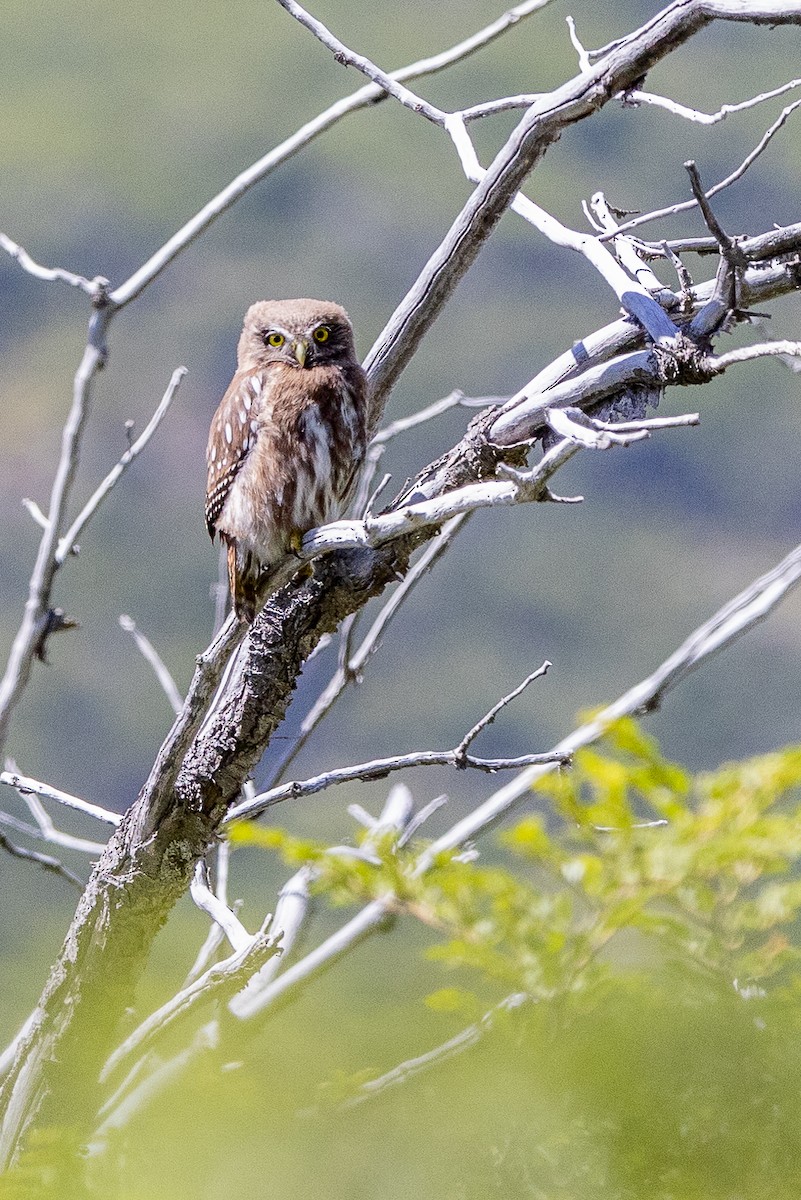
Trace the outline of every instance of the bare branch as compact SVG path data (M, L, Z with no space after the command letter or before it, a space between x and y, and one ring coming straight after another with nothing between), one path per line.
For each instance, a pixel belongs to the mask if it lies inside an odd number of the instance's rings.
M576 51L578 57L580 71L585 72L591 70L592 66L592 62L590 56L581 42L579 38L574 18L570 15L565 17L571 43Z
M219 1028L216 1020L205 1024L198 1030L184 1051L162 1063L140 1082L136 1083L137 1076L141 1073L137 1064L115 1094L100 1108L101 1123L94 1132L92 1140L86 1147L86 1152L91 1156L99 1155L105 1149L112 1134L124 1128L138 1110L185 1071L197 1055L215 1049L219 1040Z
M331 549L376 547L412 531L442 524L451 517L489 507L498 507L548 500L547 484L555 472L570 458L577 447L567 448L562 444L549 451L531 471L504 470L505 480L472 484L359 521L339 521L309 532L304 536L299 558L310 560ZM654 381L655 364L649 351L620 357L616 363L597 368L535 399L527 400L506 416L500 416L492 427L492 440L501 446L520 442L532 436L532 431L553 419L552 409L568 407L567 397L588 388L581 402L600 399L599 388L607 395L622 389L626 382ZM616 444L627 444L640 436L632 430L641 426L637 423L629 423L630 432L618 436L608 432L592 441L596 448L607 449ZM695 423L690 415L667 419L658 426L645 426L646 434L649 429L680 427ZM284 568L280 566L274 574L279 579Z
M60 458L51 493L49 509L29 587L29 592L22 623L13 643L4 676L0 682L0 748L4 743L11 714L28 681L42 636L42 623L49 607L53 580L59 564L56 556L58 541L77 468L80 443L89 410L92 380L104 359L104 337L109 310L101 309L96 314L90 329L90 339L74 379L72 407L63 431Z
M544 677L552 665L551 661L545 660L540 667L526 677L520 684L494 704L490 709L468 732L456 748L455 752L458 762L462 760L471 744L483 730L493 723L497 715L510 703L525 691L534 680Z
M173 373L169 384L156 410L145 428L94 492L59 543L56 555L56 566L61 566L69 554L76 552L76 543L86 525L127 468L148 444L166 415L179 386L187 371L185 367L178 367Z
M707 361L712 369L721 373L731 366L761 358L771 356L795 359L801 357L801 343L787 340L779 340L766 343L762 343L736 349L717 356L709 356Z
M49 872L57 875L82 891L86 882L52 856L18 846L0 832L0 848L13 857L18 859L32 862Z
M460 390L456 389L448 395L407 417L401 418L379 430L372 438L371 445L383 445L399 435L456 407L481 408L496 406L504 403L509 397L467 397Z
M397 771L414 767L437 766L450 766L458 768L472 768L491 773L516 769L536 763L554 761L552 753L524 755L507 759L486 759L468 755L461 746L449 751L425 751L393 756L329 771L303 781L293 781L257 795L253 800L233 806L224 818L223 827L234 821L254 818L275 805L289 799L296 799L315 794L332 786L355 781L366 782L384 778ZM562 755L557 760L563 764L566 760Z
M672 300L672 293L666 288L642 259L634 240L623 236L617 236L614 241L615 250L626 270L652 295ZM608 232L614 232L619 228L602 191L593 195L590 203L591 211L597 219L600 228Z
M21 502L23 507L26 509L39 527L44 530L48 529L49 525L48 519L34 500L24 497Z
M108 1060L101 1075L101 1082L107 1080L122 1060L134 1053L144 1054L153 1041L160 1036L177 1020L211 1000L225 1000L240 990L251 976L269 959L281 952L275 941L263 927L258 934L248 940L228 958L212 966L199 978L175 995L141 1024L115 1051Z
M121 614L118 620L122 629L131 634L139 650L145 659L150 665L175 714L180 714L184 703L183 699L172 675L153 645L146 636L139 631L134 621L129 615Z
M343 1102L342 1109L354 1107L394 1087L404 1084L417 1075L443 1064L474 1045L492 1028L498 1013L516 1010L531 1000L525 993L514 993L501 1001L474 1023L433 1049L403 1062L380 1076L360 1084L357 1094Z
M105 848L104 844L72 835L57 829L36 795L30 792L23 792L17 789L18 793L23 800L36 823L36 827L32 830L31 835L64 848L99 856Z
M725 104L713 113L708 113L686 106L671 99L655 94L639 90L635 90L626 94L623 98L626 104L642 104L660 107L681 118L705 125L713 125L725 120L728 116L757 106L801 86L801 79L794 79L784 85L734 104Z
M215 196L161 247L123 284L112 292L109 300L118 308L131 302L188 246L198 238L216 219L266 176L346 115L368 106L386 93L381 85L370 83L334 104L297 130L294 134L243 171ZM516 6L481 30L442 53L428 57L391 73L390 78L397 82L435 73L463 59L491 42L528 16L546 5L551 0L529 0Z
M626 446L648 438L652 431L663 429L696 426L701 422L699 414L683 414L676 417L646 419L626 422L609 422L590 417L580 409L569 407L548 409L545 414L548 424L554 432L582 446L600 450L608 449L615 445Z
M17 771L5 770L0 773L0 783L13 787L22 795L33 794L49 799L111 825L118 825L121 819L119 815L34 779L20 775Z
M466 122L508 111L530 108L532 104L542 99L545 93L524 93L526 94L513 95L482 103L460 110L461 115Z
M310 895L310 884L315 874L311 868L303 867L286 882L279 893L275 914L270 929L271 935L281 949L281 956L272 957L249 979L245 987L229 1000L229 1011L236 1017L245 1018L253 1011L259 1011L261 993L270 984L293 947L309 913Z
M705 193L708 199L735 183L745 174L748 169L767 147L792 114L801 106L801 99L784 108L754 148L733 172L711 187ZM626 232L645 224L695 208L698 202L694 199L677 203L666 207L633 217L620 225L619 232ZM607 241L613 235L605 234L598 240Z
M295 0L278 0L279 4L332 52L337 62L343 65L354 67L378 85L382 91L399 101L402 105L423 116L438 126L443 127L446 113L426 102L368 59L352 50L332 34L324 24L309 13Z
M236 915L219 896L215 895L209 887L208 871L204 861L197 864L190 887L190 894L197 907L208 915L224 933L234 951L238 952L251 945L253 939Z
M91 299L96 300L102 293L109 281L99 276L91 281L82 276L61 268L48 268L36 263L24 249L5 234L0 232L0 247L16 261L28 273L44 282L61 281L85 292Z
M710 657L728 646L767 617L801 580L801 544L771 570L756 580L719 610L687 638L685 642L648 677L628 690L617 700L602 710L594 719L580 727L558 743L555 749L572 753L602 737L611 724L621 717L647 712L659 706L665 695ZM418 860L417 871L425 871L440 853L456 848L488 828L510 811L530 790L535 781L555 768L547 765L528 768L426 849Z
M375 406L379 411L394 383L446 301L515 196L521 184L563 129L598 109L610 99L638 83L646 71L677 46L715 19L749 20L755 23L798 23L801 16L800 2L748 4L747 16L739 0L690 0L669 6L640 29L608 48L594 67L531 106L504 145L444 239L389 322L367 359Z
M582 254L601 275L613 290L623 306L641 322L655 342L671 342L679 333L665 312L641 283L619 265L611 254L597 252L602 243L594 235L583 234L568 228L524 195L519 193L511 200L510 207L547 237L554 244L571 249ZM473 183L480 184L487 174L480 164L462 116L457 113L447 117L445 126L455 145L465 174Z
M207 935L184 981L185 986L197 979L214 959L226 936L224 931L218 923L212 921ZM214 895L228 909L227 887L228 869L231 847L228 841L220 840L213 851L215 861L216 875ZM237 906L234 904L232 911L236 913Z

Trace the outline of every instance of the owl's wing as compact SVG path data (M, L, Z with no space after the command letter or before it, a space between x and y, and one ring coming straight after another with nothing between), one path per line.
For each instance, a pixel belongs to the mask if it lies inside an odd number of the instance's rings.
M263 371L237 373L228 388L212 420L207 449L207 486L205 508L205 521L210 537L214 539L217 521L223 509L232 485L254 444L258 435L257 417L262 405L262 391L267 381Z

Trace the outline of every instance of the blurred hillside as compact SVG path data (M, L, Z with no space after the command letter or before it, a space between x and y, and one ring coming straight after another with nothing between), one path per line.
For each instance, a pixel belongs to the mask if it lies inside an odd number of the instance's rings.
M8 749L23 771L120 811L135 797L170 722L170 711L117 617L125 611L148 633L183 687L211 633L217 558L203 527L204 450L209 420L232 371L242 313L255 298L304 295L336 298L348 308L364 355L471 190L443 133L386 101L345 120L266 179L186 252L112 325L110 361L96 389L74 512L126 446L125 421L142 428L179 362L190 371L165 425L91 525L57 586L56 602L81 622L80 631L55 637L14 719ZM796 466L801 435L800 379L777 362L732 372L715 385L666 395L661 412L702 411L701 428L669 432L627 451L581 455L559 478L557 491L586 495L585 504L480 514L404 610L360 688L347 696L292 773L410 749L453 746L487 707L548 656L554 670L482 736L487 755L545 749L572 727L577 710L611 699L654 667L706 616L799 541L801 502ZM360 81L271 2L174 6L139 0L120 5L6 1L0 59L0 227L41 262L121 282L235 174ZM615 297L584 261L554 248L516 217L508 215L421 348L390 400L389 417L410 413L457 387L469 395L508 395L574 341L617 316ZM88 315L84 297L62 285L39 283L0 255L0 506L0 650L4 659L21 616L39 534L19 499L46 503ZM600 188L621 208L644 210L688 197L684 160L694 157L706 184L725 176L748 154L785 102L780 99L708 128L655 109L608 107L554 145L526 190L567 223L583 228L581 201ZM795 598L730 653L683 686L647 724L673 756L698 768L798 739L801 599ZM570 10L587 46L604 45L657 12L656 3L575 1L551 6L455 69L413 85L435 102L453 107L512 93L549 89L578 71L563 19ZM692 41L649 76L648 88L710 112L798 75L801 30L770 31L719 25ZM391 6L322 0L312 10L349 44L391 68L446 47L499 15L490 0L400 0ZM30 1008L65 929L74 899L63 886L3 857L0 863L4 955L12 969L0 1030L9 1035ZM718 198L715 209L730 233L753 233L797 219L801 164L797 114L737 187ZM398 442L384 462L398 484L457 440L468 418L459 410ZM345 804L379 805L385 786L341 791L279 814L292 829L341 838ZM436 773L411 779L418 799L449 791L448 819L488 791L485 779ZM336 665L336 645L310 663L287 725L290 733ZM187 910L165 936L154 966L154 995L187 934L200 938L200 918ZM485 164L514 122L500 116L472 129ZM770 335L798 337L799 299L775 303ZM699 216L685 214L654 227L655 238L704 233ZM699 281L713 272L707 259L689 261ZM281 873L259 885L268 907ZM33 916L40 930L34 947L25 935Z

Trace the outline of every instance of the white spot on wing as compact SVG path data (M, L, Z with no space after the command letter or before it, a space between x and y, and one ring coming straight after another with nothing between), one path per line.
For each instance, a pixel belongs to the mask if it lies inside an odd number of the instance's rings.
M230 422L226 422L225 427L225 436L227 443L231 444L233 439L233 435L232 428Z

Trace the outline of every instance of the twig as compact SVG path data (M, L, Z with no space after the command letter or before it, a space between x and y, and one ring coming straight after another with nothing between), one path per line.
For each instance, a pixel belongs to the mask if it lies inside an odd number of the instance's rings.
M0 832L0 848L15 858L35 863L50 873L54 873L82 891L86 882L76 874L67 868L57 859L52 856L18 846Z
M736 244L724 231L711 206L704 191L696 163L692 160L688 160L683 164L687 171L695 200L700 209L707 227L720 246L722 256L727 260L733 268L744 268L747 262L743 255L737 252Z
M443 128L446 115L444 111L425 101L364 56L350 49L340 40L320 21L314 17L295 0L278 0L279 4L295 19L312 33L334 56L338 63L355 68L379 86L384 93L390 95L403 105L437 125Z
M343 1102L342 1109L354 1107L394 1087L404 1084L410 1079L421 1073L443 1064L477 1043L493 1026L498 1014L517 1010L531 999L526 993L514 993L501 1001L475 1022L432 1050L404 1061L382 1075L360 1084L356 1095Z
M48 519L35 501L24 496L21 501L22 505L41 529L46 530L49 525Z
M467 122L509 111L529 108L536 102L544 98L545 93L523 93L525 94L512 95L481 103L460 110L463 118Z
M781 340L738 348L720 355L711 355L707 357L706 361L712 371L723 372L729 367L760 358L774 356L783 358L787 357L795 359L801 357L801 342Z
M467 397L460 390L456 389L448 395L434 402L430 405L407 417L401 418L379 430L372 439L372 445L384 445L395 437L456 407L478 408L493 407L504 403L509 397Z
M675 417L646 419L626 422L609 422L590 417L580 409L568 407L547 409L545 414L549 427L561 436L592 449L605 450L615 445L624 447L648 438L652 432L663 429L696 426L701 422L698 413L680 415Z
M16 789L36 822L36 826L32 835L40 838L50 843L83 853L99 856L105 848L105 844L72 835L56 829L54 824L36 795Z
M184 981L184 987L196 980L206 969L216 955L226 936L224 931L216 921L212 921L207 935ZM228 866L231 848L229 841L218 841L214 851L216 871L214 895L225 907L229 909L227 894ZM236 904L231 911L236 912Z
M229 1002L228 1008L232 1015L242 1020L252 1020L275 1002L278 997L312 977L327 964L346 952L357 942L382 924L390 910L394 898L390 895L384 899L370 903L341 929L337 931L323 944L273 978L269 974L271 964L267 964L261 976L251 980L246 989ZM368 851L373 841L393 831L400 839L411 822L415 821L413 800L409 790L404 784L396 784L390 791L379 818L374 822L364 845ZM300 926L307 913L308 895L305 890L314 873L310 872L303 880L304 893L299 897L295 908L288 910ZM278 929L283 928L278 922L278 910L275 924Z
M754 359L762 359L770 357L796 359L801 357L801 342L776 341L778 342L760 342L755 346L742 346L736 350L729 350L724 354L710 354L706 360L712 371L724 371L731 366L735 366L741 362L750 362Z
M236 915L219 896L215 895L209 887L208 872L205 862L201 861L197 865L190 886L190 894L195 905L208 916L224 933L234 951L239 952L251 945L253 939Z
M53 581L59 565L56 556L58 542L77 468L80 444L89 409L92 382L105 357L105 334L109 309L99 309L90 323L90 337L74 379L72 406L63 430L60 457L51 493L46 526L43 532L30 582L24 617L13 643L4 675L0 684L0 749L4 743L11 714L29 679L33 663L40 645L42 620L49 607Z
M643 104L660 107L675 115L692 122L710 126L725 120L728 116L754 107L784 94L801 86L801 79L794 79L789 82L776 88L743 101L732 104L724 104L713 113L707 113L684 105L671 99L653 93L637 90L625 94L622 98L626 104Z
M140 652L152 668L160 685L168 700L175 714L180 714L184 702L173 676L148 638L139 631L133 619L125 613L118 618L121 629L131 634Z
M592 720L583 725L558 743L555 749L571 753L600 739L611 725L620 717L647 712L659 706L665 695L709 658L726 647L767 617L801 580L801 544L770 571L757 579L693 632L651 675L625 692L619 699L605 708ZM439 854L456 848L488 828L511 810L540 777L554 770L552 765L529 767L426 849L418 860L417 871L425 871Z
M614 242L615 250L626 269L655 297L664 296L671 297L671 293L660 281L649 266L641 259L634 239L622 235L615 238ZM596 217L599 228L609 233L618 230L618 223L613 215L603 192L596 192L592 197L590 203L590 212Z
M262 992L267 988L290 953L308 916L310 900L310 884L315 872L310 867L302 867L284 884L279 893L275 914L270 929L271 934L281 949L281 957L276 956L268 960L248 981L244 988L231 998L228 1008L233 1016L243 1019L260 1010Z
M583 72L591 70L593 64L589 55L579 38L574 18L568 14L565 19L568 29L570 40L573 47L577 53L579 64L579 69Z
M131 839L136 844L142 844L158 826L170 801L174 784L186 753L208 713L208 709L235 654L248 634L245 626L230 615L210 645L197 659L197 665L183 706L160 749L140 796L137 814L132 819Z
M228 958L212 966L200 977L173 997L141 1024L110 1056L102 1071L101 1082L106 1081L121 1061L135 1052L143 1054L155 1038L160 1036L177 1020L212 999L223 1000L235 994L265 961L281 952L273 939L264 928L244 944Z
M118 825L122 817L115 813L34 779L20 775L17 771L5 770L0 773L0 783L10 786L23 795L34 794L49 799L111 825Z
M454 752L458 763L465 759L466 753L470 745L484 729L494 722L497 715L510 703L525 691L534 680L544 677L552 665L551 661L545 660L540 667L526 677L522 682L510 692L499 700L468 732L456 748Z
M783 126L794 111L801 107L801 99L784 108L779 116L768 129L754 148L733 172L708 189L705 194L709 199L738 181L767 147L775 135ZM633 217L620 225L619 232L624 233L645 224L695 208L698 204L694 200L684 201ZM604 233L598 240L607 242L613 235Z
M197 1030L189 1045L180 1053L164 1062L160 1062L142 1081L134 1086L135 1080L141 1073L138 1063L120 1087L101 1108L99 1114L102 1120L86 1149L86 1155L96 1157L106 1150L109 1138L116 1132L125 1128L135 1113L175 1080L185 1071L197 1055L211 1051L217 1047L219 1039L219 1027L217 1021L208 1022Z
M77 541L83 530L108 494L116 484L127 468L148 444L166 415L179 386L187 371L185 367L179 367L173 372L169 385L149 422L140 435L131 445L101 483L87 502L59 543L56 555L56 565L61 566L70 553L75 552Z
M240 803L229 810L223 821L223 827L234 821L254 818L275 805L289 799L299 799L341 784L356 781L366 782L384 778L397 771L416 767L445 766L476 769L490 773L516 769L536 763L554 761L552 753L523 755L515 758L495 759L479 758L465 753L460 748L444 751L425 751L387 757L329 771L302 781L292 781L255 796L254 801ZM557 761L565 763L565 756L557 756Z
M16 243L4 233L0 233L0 247L16 261L24 271L45 282L61 281L83 291L94 300L99 296L108 281L100 277L90 280L80 275L61 268L47 268L35 262L23 247Z

